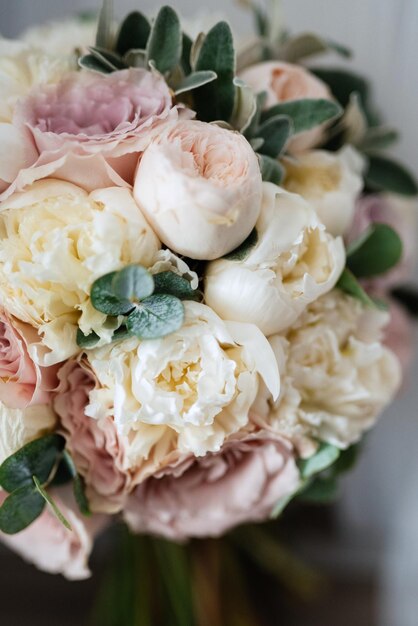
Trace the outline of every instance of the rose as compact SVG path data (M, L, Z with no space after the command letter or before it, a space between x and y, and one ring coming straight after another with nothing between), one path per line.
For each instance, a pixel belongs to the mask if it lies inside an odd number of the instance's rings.
M341 274L345 263L345 254L342 241L327 234L312 208L300 196L287 193L271 183L263 183L263 200L261 214L256 226L258 241L244 259L220 259L208 265L205 283L205 298L207 303L224 319L256 324L267 336L283 330L295 321L308 304L333 288Z
M88 561L93 545L93 539L102 530L106 523L106 517L99 515L87 518L79 514L69 488L53 491L52 495L58 507L72 527L72 531L67 530L47 506L42 514L27 528L15 535L7 535L0 532L0 540L26 560L45 572L61 574L70 580L81 580L89 577ZM0 505L7 495L0 491Z
M52 431L56 423L56 418L50 406L46 405L38 405L23 409L10 409L0 402L0 465L7 458L28 443Z
M160 239L171 249L192 258L210 260L226 254L241 244L252 230L259 214L261 198L261 175L256 155L247 141L242 135L211 124L195 121L183 121L172 127L155 139L142 155L135 178L134 195L139 205Z
M96 419L110 417L114 419L119 433L128 439L125 452L128 465L135 471L137 482L169 462L170 455L185 454L203 456L209 451L219 451L226 438L248 424L250 408L258 391L260 378L264 379L273 396L278 396L279 378L276 360L266 339L256 327L247 324L225 323L207 306L192 302L185 302L186 318L181 329L162 339L142 341L134 337L119 343L88 351L86 357L100 385L89 393L90 403L85 413Z
M319 150L314 150L301 154L297 160L286 160L286 175L283 185L288 191L300 194L314 207L320 220L325 226L328 232L335 236L342 235L351 227L354 215L356 201L363 186L362 172L364 164L362 157L350 145L335 153Z
M125 469L125 456L124 447L128 444L117 432L113 419L107 416L97 420L87 416L85 410L89 402L89 394L97 383L90 369L84 361L70 360L60 368L58 375L60 382L54 397L53 407L60 420L62 432L66 439L67 445L78 471L83 476L87 488L86 492L91 510L104 513L116 513L121 509L130 485L130 475Z
M225 443L220 452L197 459L189 458L169 469L163 475L149 478L139 486L128 501L124 516L131 529L136 532L150 532L177 541L192 537L218 536L232 527L245 522L262 521L270 515L275 505L283 498L291 495L297 490L299 483L299 474L289 441L262 432L242 439L234 439Z
M304 438L322 440L341 448L345 448L358 441L366 430L373 426L380 412L390 403L399 387L401 376L399 362L391 351L382 345L383 330L388 321L387 313L371 308L364 308L360 302L336 290L313 302L289 330L282 336L272 338L276 353L282 351L281 392L278 401L272 401L268 393L261 391L254 408L278 434L303 442Z
M56 368L52 367L48 368L41 367L35 363L29 353L30 346L35 345L39 342L39 337L35 329L13 318L6 312L0 310L0 402L11 408L23 409L31 405L48 404L50 400L50 392L56 385Z
M240 78L250 86L257 93L266 92L268 96L264 107L269 108L281 102L303 99L332 99L332 95L325 83L320 80L306 69L300 66L278 61L271 61L253 65L241 72ZM323 125L311 130L300 133L289 143L288 150L293 153L298 153L318 145L322 139L324 127Z
M59 181L46 180L38 182L24 192L15 194L1 205L0 222L0 301L11 314L35 327L43 338L42 344L51 349L46 355L36 354L44 366L65 360L77 352L76 337L77 323L85 335L94 330L104 341L110 340L113 330L104 326L106 317L93 309L89 297L92 284L98 278L131 263L150 265L160 245L135 203L128 189L112 188L98 190L89 195L81 189L71 184Z

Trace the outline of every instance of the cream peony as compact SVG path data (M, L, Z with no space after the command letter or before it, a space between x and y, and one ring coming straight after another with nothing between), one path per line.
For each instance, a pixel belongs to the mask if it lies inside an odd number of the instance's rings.
M158 240L146 222L128 190L120 188L101 189L89 194L72 184L59 181L46 180L40 181L24 192L14 195L1 205L0 222L0 303L16 317L34 326L43 337L43 344L52 351L41 357L40 351L35 356L36 346L32 346L32 356L48 365L65 360L77 351L75 340L78 323L85 335L94 330L104 341L109 340L113 330L104 326L106 317L94 310L89 299L91 285L97 278L131 263L151 264L160 245Z
M266 418L269 424L277 433L290 438L303 450L309 452L308 440L319 439L344 449L359 440L365 431L373 426L379 414L393 398L399 386L401 378L400 365L393 353L382 344L384 328L389 318L386 313L370 308L365 308L357 301L336 290L314 302L285 335L272 338L276 354L281 351L281 393L278 401L271 401L268 392L260 392L254 410L260 415Z
M162 339L142 341L134 337L125 341L89 351L87 358L100 386L90 392L90 402L85 414L100 420L109 415L114 419L119 433L129 439L125 454L129 466L137 470L136 481L141 480L167 463L171 454L190 453L201 457L209 451L219 451L226 438L246 426L249 420L249 411L258 391L260 379L264 380L272 395L277 397L279 390L279 375L274 355L266 339L255 326L236 323L225 323L206 305L186 301L186 318L182 329Z
M197 121L183 121L173 126L157 138L145 151L140 161L135 180L134 195L145 215L163 243L176 252L195 259L211 260L219 257L238 247L246 238L253 228L260 212L262 181L257 157L249 144L242 135L213 125Z
M354 217L356 202L363 186L362 172L364 167L364 160L358 152L349 145L336 153L320 150L316 150L303 153L295 160L287 159L286 164L286 175L283 185L288 191L300 194L314 207L320 220L325 226L328 232L335 236L344 235L351 227Z
M341 274L345 263L345 252L341 239L333 239L325 230L310 205L297 195L287 193L271 183L263 183L263 200L261 214L256 226L258 241L244 260L220 259L208 265L205 286L205 298L207 303L224 319L256 324L266 336L282 331L295 321L308 304L333 288Z
M48 405L40 405L34 406L24 409L10 409L0 402L0 465L7 458L28 443L52 431L56 424L56 418L54 413Z
M85 49L89 46L94 46L96 37L97 25L96 19L68 19L64 21L56 21L29 28L23 35L22 40L50 55L69 55L74 54L77 49Z

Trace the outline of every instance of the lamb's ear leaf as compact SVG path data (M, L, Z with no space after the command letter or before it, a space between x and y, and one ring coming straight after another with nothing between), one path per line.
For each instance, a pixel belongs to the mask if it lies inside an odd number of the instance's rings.
M121 25L116 45L117 52L122 56L126 54L129 50L136 49L145 49L146 47L151 30L151 26L147 18L140 11L134 11L127 16Z
M160 10L152 26L146 49L148 62L153 62L153 66L162 74L166 74L180 63L182 55L182 49L183 37L179 18L177 14L171 7L163 6Z

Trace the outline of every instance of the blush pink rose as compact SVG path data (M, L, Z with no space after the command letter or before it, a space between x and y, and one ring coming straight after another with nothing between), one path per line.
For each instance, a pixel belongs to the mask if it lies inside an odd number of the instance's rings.
M49 404L51 396L51 392L57 385L57 367L41 367L34 362L28 350L39 342L39 336L34 328L14 318L4 311L0 311L0 402L12 409L22 409L35 405Z
M97 420L85 415L85 410L89 402L89 393L97 384L91 371L82 361L70 360L59 371L58 376L60 381L53 402L53 407L61 422L62 433L66 439L68 449L72 456L76 466L86 483L87 496L92 510L97 512L116 513L122 508L131 482L129 472L125 471L124 443L117 432L113 419L106 417Z
M327 85L306 69L298 65L277 61L270 61L256 64L247 68L240 74L240 78L245 82L257 93L266 92L267 96L265 107L269 108L281 102L303 99L332 99L332 95ZM314 147L321 142L325 126L321 126L299 134L289 143L288 150L292 153L299 153Z
M238 524L263 520L268 517L279 500L295 492L299 483L299 473L295 463L292 447L288 441L266 433L259 433L240 440L232 440L225 444L220 453L208 454L201 458L187 458L172 467L169 474L165 468L164 474L149 478L137 487L129 499L123 515L133 532L148 532L174 540L183 540L190 537L218 536Z
M89 577L88 560L92 549L95 536L100 533L107 523L106 517L102 515L95 515L88 518L81 515L73 498L70 488L64 488L51 493L60 510L69 522L73 531L67 530L47 506L41 516L26 529L15 535L7 535L0 532L0 540L23 558L45 572L53 574L61 574L70 580L81 580ZM9 494L0 491L0 505Z

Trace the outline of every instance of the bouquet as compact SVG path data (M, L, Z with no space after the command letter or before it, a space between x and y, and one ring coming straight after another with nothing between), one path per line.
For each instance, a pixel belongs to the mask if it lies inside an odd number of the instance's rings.
M271 14L253 4L259 35L236 50L230 26L223 21L192 39L173 8L164 6L152 21L137 11L115 25L110 2L105 2L97 25L89 20L31 30L21 41L0 41L1 136L0 173L0 502L1 540L40 568L77 580L89 575L88 560L96 534L116 520L124 520L132 533L148 534L178 542L192 538L217 537L240 524L276 518L294 498L325 501L335 493L338 475L350 466L361 439L396 395L411 348L405 305L416 310L416 295L404 286L413 263L416 182L405 168L381 153L396 139L396 131L380 122L366 80L348 71L311 66L310 57L330 51L348 58L348 49L310 33L294 36L284 30L273 1Z

